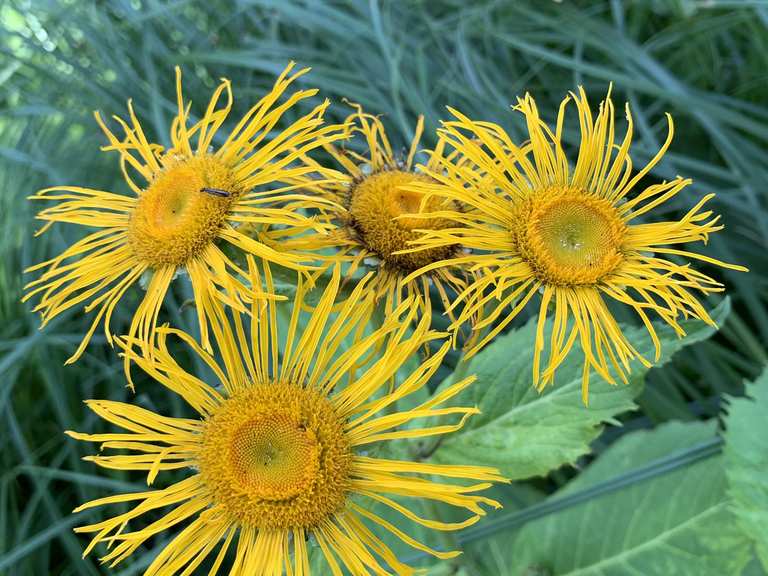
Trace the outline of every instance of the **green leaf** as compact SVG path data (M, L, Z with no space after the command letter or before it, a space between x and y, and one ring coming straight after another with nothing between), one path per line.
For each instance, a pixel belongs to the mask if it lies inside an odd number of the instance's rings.
M665 576L680 574L721 576L740 573L750 559L749 543L736 525L726 495L726 485L722 456L716 456L653 478L530 523L522 529L511 544L507 534L496 537L506 542L507 574L537 573L564 576ZM586 470L552 498L557 498L589 487L712 438L716 429L716 422L674 423L648 431L641 431L626 435L607 450Z
M768 420L765 415L768 410L768 368L754 382L746 384L746 397L738 398L728 397L724 455L728 489L739 526L754 540L755 549L764 569L768 572L768 478L765 473L768 468Z
M768 575L768 571L764 569L760 561L757 556L753 556L751 560L747 565L741 572L740 576L764 576Z
M540 393L531 387L532 349L535 336L535 320L525 326L498 338L470 361L466 374L477 374L478 381L456 401L465 405L477 405L483 413L472 418L464 429L446 438L433 456L433 460L450 463L483 464L497 467L512 480L540 476L589 452L589 445L600 433L605 422L616 423L614 416L635 408L634 398L641 392L646 369L635 361L629 385L612 386L598 377L593 378L590 387L590 402L587 408L581 402L581 375L582 355L573 351L558 371L556 383ZM657 331L663 347L662 364L681 348L709 337L716 331L699 320L682 323L688 335L680 340L668 326L657 327ZM653 347L643 327L624 328L629 339L645 357L653 358ZM713 319L722 324L730 309L730 303L726 298L713 312Z

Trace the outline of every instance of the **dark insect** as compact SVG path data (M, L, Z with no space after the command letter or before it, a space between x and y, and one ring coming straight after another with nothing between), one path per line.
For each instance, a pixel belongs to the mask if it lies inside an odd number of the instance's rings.
M203 187L200 191L219 197L230 197L230 192L223 190L215 188Z

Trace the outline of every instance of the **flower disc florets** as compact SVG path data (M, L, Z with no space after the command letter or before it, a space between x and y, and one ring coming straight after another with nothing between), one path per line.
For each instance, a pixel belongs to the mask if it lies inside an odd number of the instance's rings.
M551 285L564 286L594 284L617 268L623 259L622 247L626 226L609 200L588 194L585 190L562 187L538 192L525 200L516 212L512 234L521 256L532 268L539 279Z
M199 460L200 474L214 501L225 508L233 520L247 526L279 529L314 526L337 511L344 504L349 486L348 479L352 453L344 432L343 422L337 415L328 399L314 390L291 384L258 384L227 399L205 425Z
M432 182L427 176L399 169L387 169L373 173L353 183L350 191L348 209L352 227L362 243L375 253L386 263L407 273L439 260L453 256L458 248L451 246L403 254L394 253L411 247L409 241L419 238L419 229L441 230L454 224L445 218L430 218L410 217L406 215L440 210L443 201L431 197L420 211L422 198L419 192L404 189L400 187L416 182Z
M155 178L139 198L130 220L128 232L131 247L138 258L153 267L160 267L165 265L182 266L199 254L216 238L234 201L243 192L231 168L212 156L204 155L172 160Z

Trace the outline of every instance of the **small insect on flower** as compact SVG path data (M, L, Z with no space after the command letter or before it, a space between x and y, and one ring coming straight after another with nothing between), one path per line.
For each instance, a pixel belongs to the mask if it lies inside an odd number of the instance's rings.
M206 193L216 196L224 198L230 197L231 193L225 190L218 189L214 188L204 187L200 191Z
M598 116L594 119L583 89L562 101L554 131L540 119L534 100L527 94L514 108L526 118L530 141L522 146L515 145L501 126L472 120L450 108L456 120L445 122L440 132L443 145L452 147L470 162L460 165L439 153L436 167L424 167L431 180L409 184L408 190L460 203L467 209L447 216L463 226L429 231L411 243L413 251L433 250L458 244L474 249L475 254L442 261L439 265L473 265L478 272L477 280L456 299L465 303L454 329L473 311L488 306L494 307L475 328L488 331L466 355L473 355L505 328L536 295L540 295L537 336L534 349L533 382L540 388L553 380L556 370L578 340L584 353L583 396L586 403L591 369L613 384L614 372L626 383L632 358L651 365L626 338L607 305L606 299L631 307L646 327L655 346L657 362L662 351L648 313L654 312L683 336L679 316L696 318L715 324L693 292L705 294L723 291L723 285L684 262L685 258L744 272L745 268L676 247L683 244L708 240L709 234L722 229L718 217L701 207L714 195L707 195L678 221L641 222L639 218L675 196L692 182L679 176L634 193L641 181L661 159L672 141L673 125L670 115L667 140L647 165L635 172L629 153L633 130L632 117L627 104L627 131L621 144L614 141L614 107L609 95L601 104ZM577 105L582 140L573 168L564 151L562 136L566 107L571 98ZM540 370L542 352L546 347L544 329L550 307L554 310L546 369ZM405 280L419 276L418 270Z
M212 145L234 104L229 80L222 80L199 121L189 126L190 108L183 100L180 68L175 69L178 110L170 128L171 147L167 150L147 138L129 100L130 123L115 117L125 133L120 141L96 112L95 117L110 142L103 150L118 152L123 176L133 196L73 186L60 186L39 191L31 199L58 202L37 215L46 222L40 234L54 223L63 222L96 229L52 259L32 267L26 271L43 270L41 277L27 284L25 299L41 296L34 310L42 312L43 326L64 311L86 302L85 312L96 312L89 330L68 363L78 359L98 326L102 321L107 339L111 344L110 318L126 291L146 273L150 277L145 296L135 311L127 334L148 352L164 298L178 270L186 270L191 281L203 346L209 348L208 321L212 301L221 298L242 309L251 293L240 279L242 270L222 249L222 244L305 273L310 255L277 251L267 243L273 226L282 234L325 230L327 226L298 212L297 207L321 207L323 200L294 192L312 168L295 159L346 134L343 126L322 124L327 100L282 129L276 136L271 135L284 113L297 102L315 96L317 89L295 91L285 104L275 104L294 81L307 72L308 68L292 74L292 62L277 79L272 89L249 110L215 150ZM258 239L242 232L244 224L262 228Z
M430 308L430 283L434 287L446 307L450 301L447 289L458 293L467 286L467 266L439 266L411 281L403 282L404 278L414 271L453 258L463 250L459 243L411 253L402 253L423 229L442 230L456 223L435 213L443 209L445 201L434 196L422 204L423 194L405 189L405 185L415 182L432 183L431 177L414 169L414 162L423 131L424 119L420 115L409 149L400 157L394 153L383 124L378 117L365 113L360 106L355 104L356 111L347 118L352 134L361 136L367 149L364 153L329 145L324 146L343 170L330 169L316 163L317 172L324 178L315 182L314 189L318 195L334 203L323 212L339 228L326 235L312 233L296 240L295 249L335 248L334 252L325 259L327 263L348 262L347 276L351 276L363 265L374 268L375 274L369 286L384 303L385 313L392 310L404 296L419 295L425 309ZM431 169L439 169L436 157L427 164ZM459 208L452 202L447 202L455 210ZM424 213L435 214L424 218Z
M459 429L476 408L445 406L446 402L470 385L474 377L465 378L404 411L399 402L423 390L451 345L447 342L392 390L388 381L423 344L446 336L431 330L428 313L416 321L420 307L415 298L405 298L373 333L364 338L347 339L366 325L365 316L374 295L368 289L369 276L361 281L340 307L334 304L342 278L338 266L312 313L306 315L305 286L300 279L286 337L278 333L276 301L254 302L250 328L234 309L231 322L219 303L214 303L220 323L215 326L217 358L201 349L187 333L165 327L159 328L154 363L138 353L128 340L118 339L126 354L162 386L180 395L200 416L192 418L169 418L129 403L89 400L91 410L125 431L117 434L67 433L77 439L99 443L102 449L128 450L128 454L102 454L88 458L106 468L146 471L150 484L166 470L189 469L187 477L165 488L105 497L80 506L77 511L119 503L116 516L77 528L75 532L94 534L85 554L101 542L108 545L103 561L113 566L124 560L151 538L184 523L146 569L145 576L193 572L210 556L212 576L220 571L229 550L234 560L226 572L232 575L310 575L307 538L318 544L330 568L322 574L414 574L376 534L381 530L415 548L441 558L453 558L458 552L432 550L386 519L370 502L401 518L435 530L457 530L475 523L495 501L477 494L503 479L495 469L382 458L372 455L391 441L445 434ZM211 368L218 381L206 384L178 365L167 347L168 336L181 339ZM444 503L467 513L452 523L420 517L408 503L423 499ZM248 257L251 285L273 291L269 265L263 266L264 278ZM148 512L145 528L135 527ZM376 348L384 353L366 362Z

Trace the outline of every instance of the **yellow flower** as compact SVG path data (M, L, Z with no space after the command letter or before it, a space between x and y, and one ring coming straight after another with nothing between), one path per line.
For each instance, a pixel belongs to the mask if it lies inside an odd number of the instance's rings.
M213 328L221 361L201 349L188 334L165 327L159 328L154 362L137 353L129 341L117 340L133 360L160 384L180 395L200 416L193 418L169 418L131 404L100 400L88 401L89 407L101 417L124 430L119 433L87 434L68 432L73 438L100 443L103 449L127 450L129 454L99 455L88 458L106 468L147 471L149 484L164 470L189 469L186 478L162 489L105 497L80 506L77 511L104 505L131 503L132 508L106 520L77 528L77 532L94 534L86 554L100 541L111 545L103 561L115 566L149 539L181 523L186 525L160 552L144 574L190 574L207 557L215 558L210 574L216 574L228 550L233 551L232 575L308 575L308 539L318 543L334 575L341 576L340 563L352 574L414 574L414 570L400 562L376 533L379 528L417 549L447 559L459 553L434 551L382 517L372 503L432 530L456 530L475 523L485 512L481 505L499 506L495 501L475 494L504 479L493 468L441 465L376 457L389 441L440 435L459 429L476 408L445 406L446 402L475 380L469 377L406 410L400 402L420 391L438 368L451 343L445 342L439 351L414 369L395 389L389 389L389 380L420 347L445 335L429 329L430 315L424 315L410 328L420 309L415 299L405 299L378 328L364 336L365 318L373 296L363 278L335 315L331 314L342 274L337 266L312 315L303 314L305 289L301 279L284 341L279 336L276 301L254 302L250 329L235 312L231 323L218 303ZM179 337L211 368L218 382L207 384L180 367L167 348L168 335ZM419 516L412 505L420 499L448 504L469 512L464 520L448 523ZM273 290L269 267L265 265L263 281L251 260L249 268L252 285ZM135 528L133 523L149 512L144 528ZM433 418L447 416L459 419L437 424ZM160 508L173 508L159 516Z
M434 182L410 185L413 191L454 201L467 208L450 216L462 226L428 232L413 242L411 250L433 250L459 243L475 252L428 266L408 276L407 281L442 265L474 265L479 278L452 304L465 303L457 325L468 315L489 305L493 308L475 328L493 327L466 355L471 357L501 331L539 293L540 298L533 368L533 383L540 388L553 380L556 370L578 340L584 353L583 394L587 403L590 369L615 384L612 368L625 383L632 357L650 366L622 332L606 302L612 301L631 307L643 322L654 342L657 362L661 346L648 314L654 312L680 335L685 334L677 319L691 317L714 323L694 294L720 292L724 286L685 262L686 258L736 270L746 269L676 247L690 242L707 241L709 234L722 229L717 216L701 208L713 195L704 196L680 221L643 222L639 219L680 192L692 181L680 177L633 192L665 153L674 135L671 116L666 142L646 166L635 173L629 153L634 124L627 104L627 132L619 145L614 138L614 108L609 94L594 119L582 88L562 102L554 131L540 119L534 100L528 94L513 108L525 115L530 141L517 147L500 125L472 120L451 108L456 120L446 122L440 132L444 144L454 147L461 157L472 161L459 166L438 154L439 166L426 170ZM566 107L571 98L576 102L582 138L575 164L572 168L564 151L562 135ZM544 328L549 310L553 311L547 366L541 371L541 355L546 346Z
M324 230L326 226L297 212L297 207L318 207L318 199L294 193L295 186L276 187L278 182L301 182L311 169L296 158L345 134L338 126L322 126L327 101L273 135L284 113L301 100L315 96L317 89L295 91L282 105L276 103L291 83L309 69L291 74L293 62L280 75L270 92L248 111L220 145L213 142L233 106L230 82L224 79L214 93L201 119L189 126L190 106L182 98L180 68L176 69L178 112L170 127L170 149L148 141L129 100L130 124L115 116L125 133L123 141L117 138L96 112L95 117L110 142L103 150L119 152L123 176L134 194L127 195L73 186L60 186L39 191L31 199L58 202L55 206L42 210L37 217L47 222L38 235L57 221L97 229L66 249L63 253L26 271L45 269L41 277L27 285L25 300L41 294L34 311L41 311L43 326L69 308L86 303L85 312L97 311L89 330L68 363L74 362L82 353L98 325L103 321L106 338L111 344L110 319L115 308L128 289L148 273L147 292L135 311L128 333L130 338L137 336L143 348L148 351L164 297L178 271L186 271L191 282L204 346L209 347L207 319L214 299L223 298L231 305L241 308L249 293L241 281L242 271L223 250L226 245L296 270L307 271L304 255L278 252L267 244L271 225L281 231ZM265 228L258 240L243 232L257 225Z
M422 229L441 230L454 225L452 221L438 215L429 218L415 217L420 213L435 213L443 208L443 200L432 198L422 205L422 194L402 187L414 182L432 182L430 177L414 169L414 160L423 131L423 116L419 117L407 156L400 157L394 153L382 123L378 117L365 113L359 105L353 105L357 110L345 120L352 134L359 134L364 139L367 151L363 154L329 145L325 148L344 170L333 170L315 163L317 172L325 179L316 182L314 188L322 197L333 203L322 212L339 227L329 234L310 233L289 245L296 249L334 248L326 262L349 262L348 276L353 275L363 264L374 268L375 274L369 286L384 303L385 313L393 309L403 297L419 295L425 309L431 309L430 284L434 286L442 302L447 306L450 300L447 288L458 293L467 286L467 267L439 267L429 273L408 281L403 281L410 273L425 266L453 258L461 252L460 244L446 245L413 253L401 253L409 246L409 242L418 238ZM437 169L439 149L428 163L428 169Z

